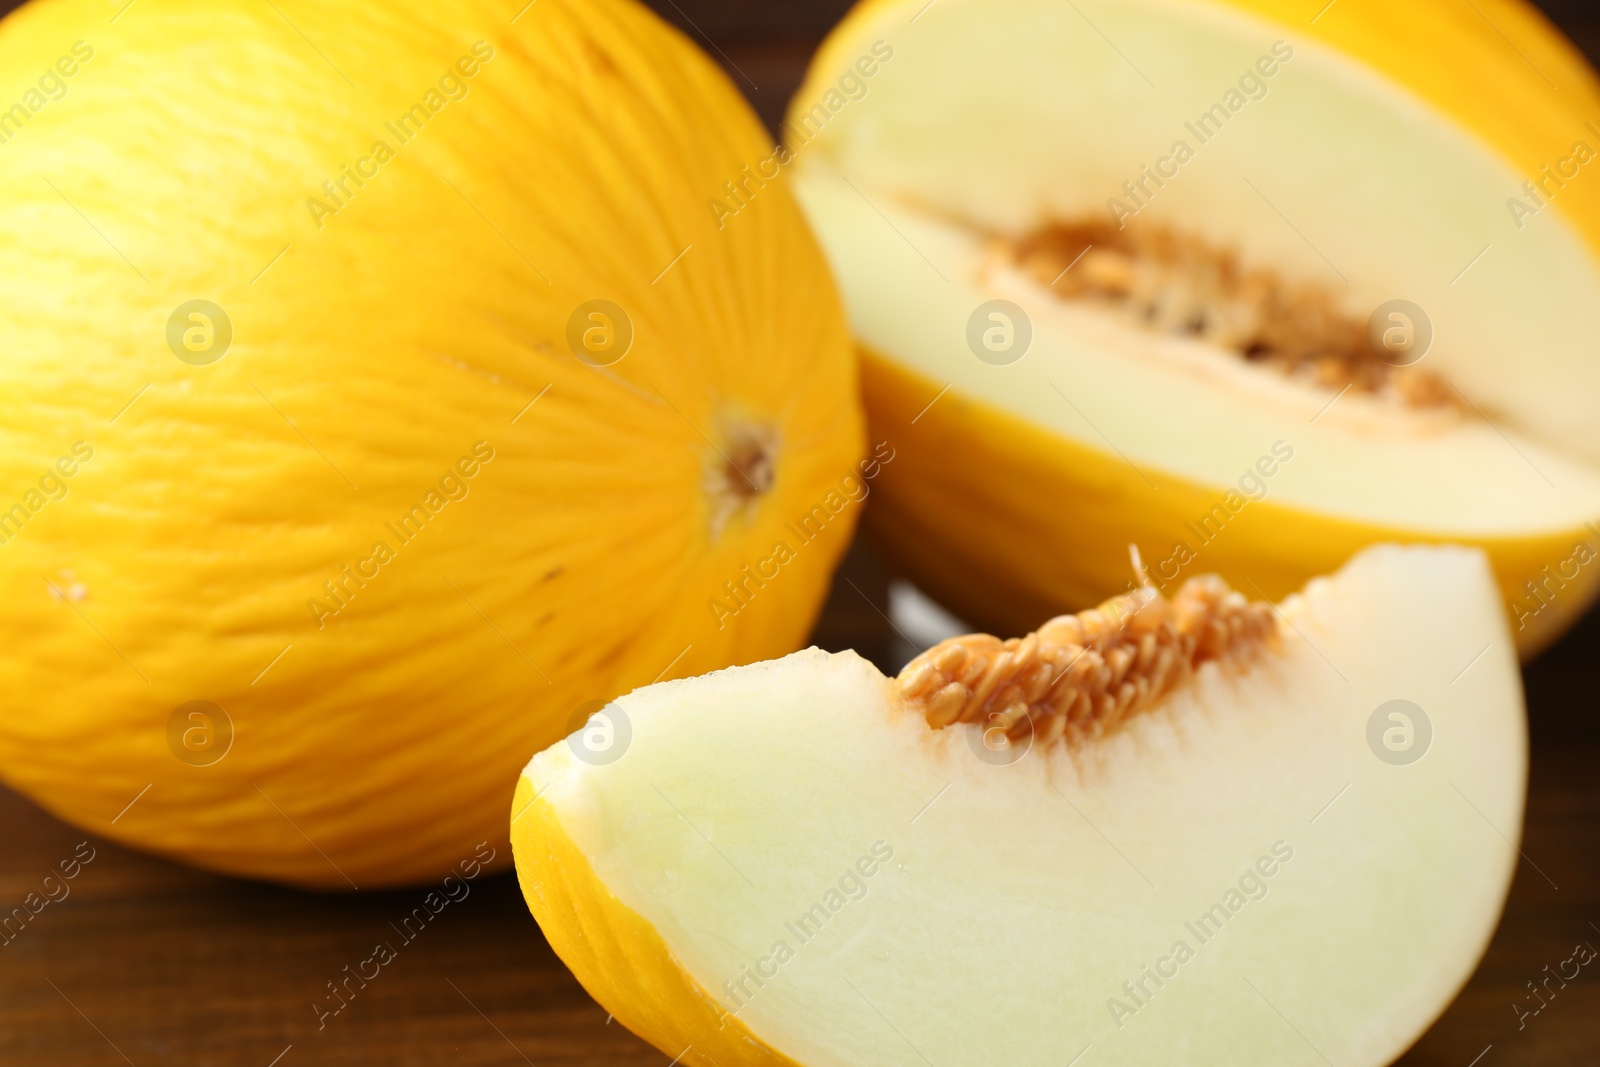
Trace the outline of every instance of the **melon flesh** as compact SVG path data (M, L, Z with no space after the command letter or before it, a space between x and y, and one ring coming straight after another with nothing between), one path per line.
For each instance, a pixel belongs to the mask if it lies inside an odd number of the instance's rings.
M686 977L767 1048L807 1067L1063 1065L1091 1046L1093 1064L1385 1065L1412 1043L1466 981L1495 926L1516 860L1526 772L1524 715L1516 658L1484 558L1474 550L1376 547L1280 606L1277 643L1248 664L1206 664L1179 690L1091 743L1039 745L1009 764L983 760L974 724L932 730L868 661L820 650L639 690L616 701L632 728L625 755L601 766L581 761L562 743L533 758L522 790L549 810L610 897L589 903L582 935L600 941L608 909L640 917ZM1373 710L1398 698L1423 708L1433 728L1425 756L1405 766L1379 760L1366 739ZM557 922L550 894L518 852L526 892L541 923ZM578 976L627 1025L631 1003L602 973ZM571 932L546 929L558 948Z
M1219 3L1171 0L1006 0L996 3L950 0L906 21L922 4L881 4L860 10L817 62L784 133L796 146L795 187L840 279L857 337L868 349L929 381L928 400L943 386L1099 452L1125 472L1124 462L1203 485L1228 486L1274 441L1288 441L1298 455L1271 487L1277 503L1438 540L1510 538L1574 529L1600 512L1600 364L1592 356L1600 325L1600 262L1566 211L1580 202L1579 178L1519 228L1506 203L1522 193L1525 175L1480 139L1403 88L1302 32ZM1409 299L1427 312L1436 335L1424 363L1462 408L1458 419L1381 404L1291 382L1196 340L1159 335L1054 295L1048 286L995 266L991 239L1013 240L1052 220L1111 219L1111 200L1142 207L1127 226L1162 226L1239 254L1244 265L1324 289L1359 323L1388 300ZM1033 345L1017 364L997 368L975 359L966 342L968 315L997 297L1020 305L1033 322ZM877 38L896 47L861 99L850 101L817 129L807 110ZM1123 190L1182 141L1194 155L1146 199ZM1244 104L1202 142L1193 124L1231 91ZM1600 145L1579 121L1548 149L1559 159L1577 136ZM1237 85L1249 73L1266 95L1245 100ZM1255 72L1263 57L1276 69L1269 79ZM1588 73L1571 75L1592 92Z

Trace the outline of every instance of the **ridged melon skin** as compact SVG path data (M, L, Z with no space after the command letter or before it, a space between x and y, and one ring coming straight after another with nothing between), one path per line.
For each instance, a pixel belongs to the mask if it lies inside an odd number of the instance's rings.
M1165 552L1183 523L1212 508L1227 485L1203 485L1148 469L1136 473L1116 455L1083 447L955 390L928 409L941 388L889 353L862 348L863 388L872 435L906 444L897 466L886 470L866 526L886 558L979 629L1023 633L1052 615L1089 606L1129 588L1128 545L1137 542L1147 555ZM1465 5L1342 0L1322 17L1291 0L1195 0L1196 4L1229 8L1275 23L1297 40L1311 39L1350 56L1465 130L1523 174L1570 152L1572 139L1600 110L1600 80L1581 54L1535 8L1521 0L1493 0ZM1388 541L1429 541L1435 537L1267 503L1254 504L1216 544L1205 546L1205 566L1247 591L1250 578L1264 597L1277 599L1341 564L1362 546ZM1530 612L1512 622L1519 653L1527 660L1566 631L1600 596L1600 571L1584 567L1542 608L1525 587L1545 567L1569 558L1579 542L1595 548L1596 534L1579 526L1537 537L1471 540L1488 553L1508 605L1524 603ZM906 28L924 5L918 0L862 0L821 47L796 101L820 100L834 78L889 27ZM1600 257L1600 183L1575 181L1549 206Z
M524 757L567 733L577 708L645 683L786 653L806 636L856 516L845 508L734 613L708 608L855 467L863 446L855 364L834 284L791 196L775 185L721 232L704 202L771 144L732 84L693 44L631 0L210 3L145 0L120 12L94 0L40 0L0 23L0 70L30 85L79 42L93 53L0 150L0 511L20 500L79 441L93 454L1 549L0 778L62 818L120 842L228 873L345 890L437 880L482 840L504 842L510 782ZM598 298L623 306L635 329L631 351L611 367L586 365L569 348L569 324L578 306ZM233 344L220 361L192 366L168 350L168 317L191 299L213 300L232 320ZM232 749L210 767L183 761L169 745L169 719L191 700L212 701L233 725ZM730 512L717 503L753 426L771 455L771 483ZM421 503L426 529L407 540L392 527ZM394 126L416 104L427 118L403 140ZM372 570L377 541L395 557Z

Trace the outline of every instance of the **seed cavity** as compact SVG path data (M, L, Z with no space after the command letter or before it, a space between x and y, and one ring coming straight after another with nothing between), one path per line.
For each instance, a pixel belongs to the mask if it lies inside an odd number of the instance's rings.
M1054 618L1028 637L1005 640L982 634L949 638L910 661L893 682L898 699L921 714L935 730L959 723L982 723L986 730L1000 728L1014 741L1032 733L1036 742L1063 740L1074 749L1097 739L1182 686L1200 666L1210 661L1240 668L1277 638L1276 616L1268 603L1250 601L1214 575L1191 578L1169 601L1149 585L1082 613Z
M1088 219L1072 222L1051 221L1010 242L1009 252L1016 265L1062 300L1091 303L1117 311L1155 333L1195 337L1236 354L1241 359L1326 390L1348 390L1414 409L1461 409L1461 403L1443 380L1419 367L1386 360L1369 339L1367 322L1343 313L1333 292L1313 284L1291 285L1269 270L1243 268L1234 252L1167 227L1137 222L1120 229L1103 220Z

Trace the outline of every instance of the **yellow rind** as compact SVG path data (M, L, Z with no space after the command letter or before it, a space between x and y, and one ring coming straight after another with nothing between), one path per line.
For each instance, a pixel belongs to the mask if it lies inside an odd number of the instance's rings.
M739 1020L731 1016L684 970L653 925L618 900L597 876L587 857L567 834L551 801L537 796L527 777L520 777L514 796L510 836L519 882L530 909L552 948L588 991L616 1020L678 1062L702 1067L800 1067L794 1061L762 1042Z
M1220 502L1226 487L1208 488L1091 449L953 390L928 407L941 386L868 349L863 349L862 373L872 433L897 443L897 457L880 475L865 525L899 569L982 632L1025 633L1055 614L1081 608L1133 587L1128 545L1138 545L1152 580L1164 586L1204 572L1216 573L1253 599L1282 600L1319 575L1335 572L1358 550L1374 543L1430 541L1415 533L1341 519L1263 500L1249 502L1190 566L1162 570L1177 537L1193 522ZM1522 582L1594 537L1582 528L1537 537L1480 540L1505 598L1527 600ZM1520 654L1527 659L1565 630L1600 593L1600 569L1585 569L1520 629L1511 624Z

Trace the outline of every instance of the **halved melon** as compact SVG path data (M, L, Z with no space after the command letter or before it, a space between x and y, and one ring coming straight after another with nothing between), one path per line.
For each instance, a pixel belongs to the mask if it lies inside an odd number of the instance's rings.
M614 702L589 728L533 758L517 787L511 837L524 894L551 944L603 1007L683 1064L803 1064L809 1067L1063 1066L1090 1047L1095 1065L1238 1063L1362 1067L1389 1063L1435 1018L1469 975L1492 933L1512 874L1525 785L1525 728L1516 656L1486 561L1473 549L1379 546L1276 607L1249 602L1214 578L1196 579L1168 600L1147 587L1078 616L1057 618L1025 640L960 637L929 650L891 682L858 656L817 651L638 690Z
M1600 587L1600 537L1587 526L1600 512L1600 172L1600 92L1593 71L1531 8L1511 0L1455 5L1343 0L1322 10L1295 0L877 0L858 7L822 49L784 127L795 185L841 281L865 361L869 416L902 457L883 478L870 522L914 579L975 624L1015 632L1056 611L1080 608L1125 588L1124 546L1140 543L1161 586L1206 570L1280 598L1367 544L1386 540L1472 542L1488 550L1523 652L1534 651L1577 617Z

